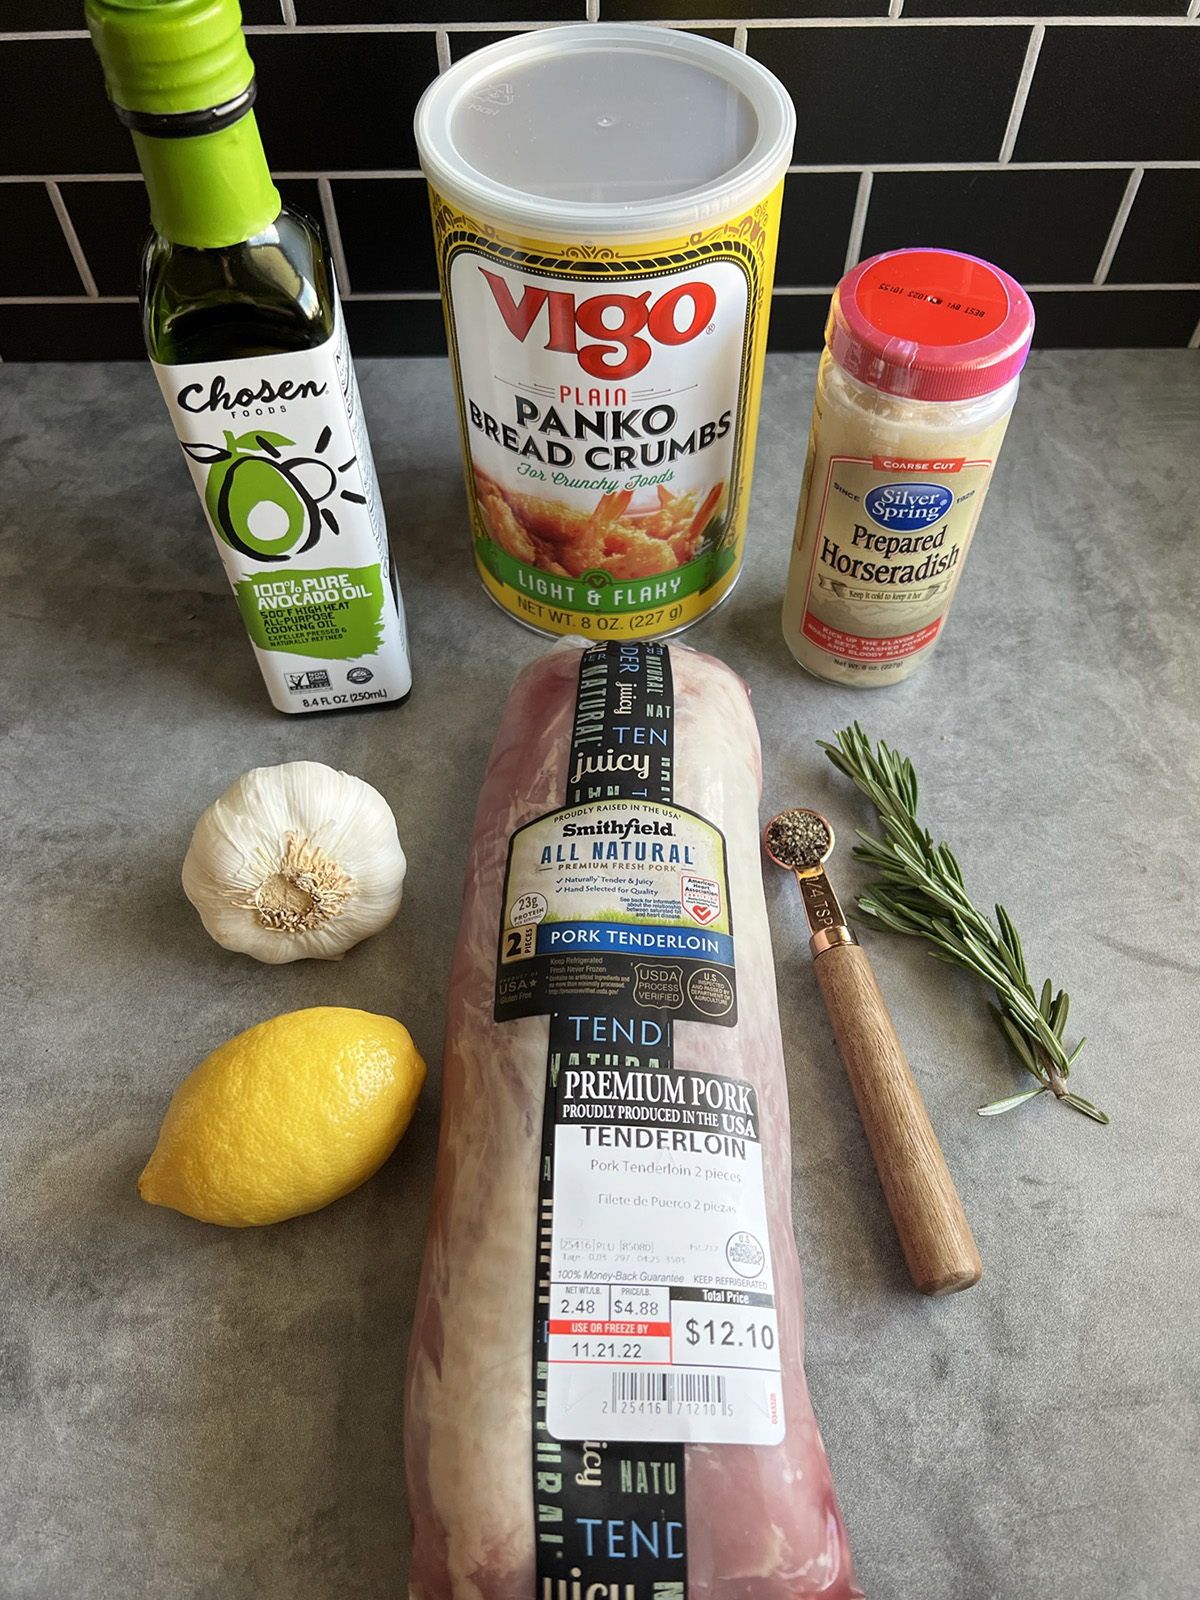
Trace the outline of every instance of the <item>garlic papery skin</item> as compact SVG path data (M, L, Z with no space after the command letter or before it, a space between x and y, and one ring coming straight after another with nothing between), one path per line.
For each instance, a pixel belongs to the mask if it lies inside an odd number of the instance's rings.
M274 965L305 958L340 959L347 949L389 924L400 906L406 862L390 807L379 793L361 779L314 762L302 761L248 771L204 812L197 823L182 869L182 886L211 936L222 946Z

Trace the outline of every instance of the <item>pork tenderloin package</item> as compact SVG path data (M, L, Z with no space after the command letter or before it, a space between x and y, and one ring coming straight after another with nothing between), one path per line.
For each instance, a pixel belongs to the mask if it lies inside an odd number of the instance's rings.
M746 685L717 660L676 645L617 642L558 645L517 677L495 742L476 815L449 1001L435 1195L409 1360L405 1447L415 1540L410 1589L417 1600L849 1600L860 1596L802 1369L802 1289L791 1224L789 1114L759 850L760 748Z

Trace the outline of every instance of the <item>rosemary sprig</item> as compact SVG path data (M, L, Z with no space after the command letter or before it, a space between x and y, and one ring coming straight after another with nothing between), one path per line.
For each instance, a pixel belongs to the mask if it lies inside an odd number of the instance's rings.
M1082 1037L1068 1054L1063 1037L1069 1011L1069 996L1047 979L1038 995L1031 983L1019 933L1003 906L995 905L995 925L971 903L957 859L945 842L934 845L930 834L917 823L918 780L911 762L881 741L874 747L857 722L836 735L836 744L818 740L831 762L871 800L883 826L883 838L859 829L854 855L874 869L879 878L857 897L858 915L869 925L927 939L933 957L979 974L992 986L996 1000L987 1007L1018 1062L1036 1081L1038 1086L981 1107L980 1115L998 1115L1050 1091L1056 1099L1100 1123L1108 1124L1108 1115L1068 1088L1067 1079L1086 1042Z

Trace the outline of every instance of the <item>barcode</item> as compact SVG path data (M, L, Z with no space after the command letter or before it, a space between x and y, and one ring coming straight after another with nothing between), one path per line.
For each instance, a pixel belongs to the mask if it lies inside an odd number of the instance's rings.
M614 1405L621 1402L713 1403L724 1404L726 1396L726 1379L722 1376L703 1374L620 1372L612 1376L612 1397Z

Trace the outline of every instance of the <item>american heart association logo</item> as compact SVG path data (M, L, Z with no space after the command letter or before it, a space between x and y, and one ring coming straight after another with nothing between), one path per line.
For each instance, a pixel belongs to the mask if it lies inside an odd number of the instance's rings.
M721 892L719 884L715 880L690 874L683 876L681 883L681 906L688 917L701 926L706 926L721 915Z

